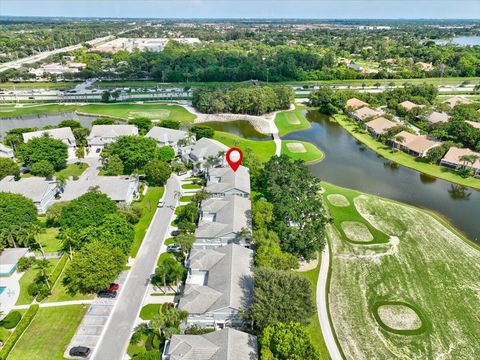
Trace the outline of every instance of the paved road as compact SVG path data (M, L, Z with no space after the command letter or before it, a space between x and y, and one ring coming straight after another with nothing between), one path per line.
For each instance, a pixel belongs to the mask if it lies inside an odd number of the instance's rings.
M321 261L321 265L317 285L317 292L316 296L318 316L323 337L332 360L343 360L342 356L336 342L328 314L328 307L326 289L330 258L328 243L322 253Z
M133 265L130 274L118 299L118 301L108 323L98 346L91 358L98 360L118 360L122 359L127 347L135 321L141 308L150 281L150 277L154 270L161 248L165 236L173 215L174 209L179 200L175 196L175 191L181 191L180 181L174 174L167 183L164 200L166 206L158 209L154 217Z

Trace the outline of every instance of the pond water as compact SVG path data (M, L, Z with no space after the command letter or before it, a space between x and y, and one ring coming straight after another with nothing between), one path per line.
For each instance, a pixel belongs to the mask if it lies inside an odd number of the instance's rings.
M245 139L261 141L272 140L272 138L270 135L266 135L259 132L247 121L243 120L235 120L237 121L224 122L220 122L216 121L212 122L206 122L199 125L211 126L214 130L218 131L227 132L236 135Z
M306 115L313 126L309 129L288 134L283 139L307 141L316 145L326 153L323 161L309 166L313 174L326 181L343 187L350 188L396 200L419 207L433 210L449 220L472 240L480 242L480 191L460 186L422 174L418 172L391 162L381 157L358 142L343 128L328 117L315 111L308 111Z
M458 37L455 37L450 39L444 40L436 40L435 43L439 45L454 44L462 46L473 46L480 45L480 36L462 36Z
M2 136L11 129L18 128L36 127L40 129L46 126L55 125L66 119L74 119L80 122L83 127L90 128L92 122L97 118L93 116L88 116L78 115L74 112L66 112L64 113L55 113L45 114L27 115L10 118L0 118L0 136Z

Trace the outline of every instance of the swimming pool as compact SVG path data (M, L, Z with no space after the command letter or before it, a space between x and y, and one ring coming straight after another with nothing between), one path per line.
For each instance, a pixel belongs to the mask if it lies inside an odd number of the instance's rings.
M0 294L4 293L2 292L7 288L5 287L0 287Z

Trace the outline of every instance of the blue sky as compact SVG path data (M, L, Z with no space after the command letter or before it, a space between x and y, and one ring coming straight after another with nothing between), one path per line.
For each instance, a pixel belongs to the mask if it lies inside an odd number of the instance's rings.
M135 1L121 0L0 0L0 15L33 16L119 17L193 18L350 18L436 18L441 19L450 18L480 18L480 1L464 0L359 0L272 0L268 1L258 0L178 0L174 1L162 0L139 0Z

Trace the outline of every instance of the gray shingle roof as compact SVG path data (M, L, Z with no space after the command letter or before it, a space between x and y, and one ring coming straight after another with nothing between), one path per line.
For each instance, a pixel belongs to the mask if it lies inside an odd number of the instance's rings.
M106 138L110 139L113 138L117 138L121 136L129 136L138 135L138 130L136 126L132 125L93 125L90 133L87 139L89 143L93 142L98 143L103 143L102 138Z
M83 179L75 180L68 180L65 185L63 194L60 201L70 201L75 199L86 193L97 186L99 191L107 195L111 199L115 201L125 201L133 181L137 181L137 180L124 176L104 176L106 177L99 176L94 179L88 180Z
M238 196L229 196L219 199L212 198L201 202L201 210L203 215L209 214L213 214L213 221L210 221L203 218L200 221L195 234L196 237L205 238L212 238L222 236L234 232L238 232L245 228L251 228L251 204L249 199Z
M30 199L34 202L38 203L42 201L48 192L53 188L57 186L56 182L37 177L25 178L15 181L13 176L8 176L0 181L0 192L5 192L17 194L22 195Z
M225 246L212 249L203 250L193 249L190 257L191 267L192 270L207 272L205 285L190 284L187 280L184 292L179 302L179 308L193 314L202 314L229 307L237 309L250 305L253 286L253 281L251 268L253 259L253 251L242 246L234 244L230 244Z
M177 143L179 140L189 137L188 133L184 131L155 126L150 129L146 136L154 139L158 142L168 143L169 142Z
M226 152L229 148L225 145L215 140L207 138L202 138L196 142L193 146L191 146L190 156L194 159L198 160L203 158L207 158L211 156L215 157L219 155L217 154L222 151Z
M257 338L253 335L229 328L201 335L173 335L166 353L170 360L254 360L258 359L258 353Z
M223 193L230 190L237 189L242 191L250 195L250 177L248 167L240 166L235 173L230 167L214 168L209 171L209 180L205 189L208 193Z
M44 136L44 134L48 134L52 138L66 142L66 143L75 144L75 138L72 131L70 127L66 127L64 128L58 128L24 133L22 134L24 142L28 142L30 140L34 138L38 138Z

